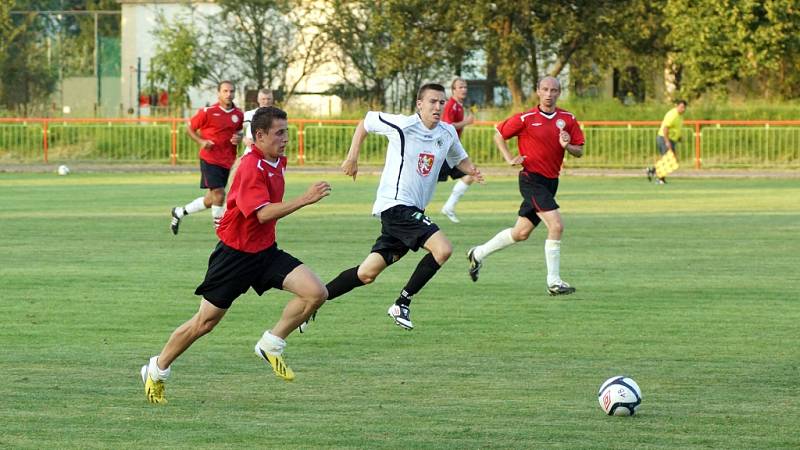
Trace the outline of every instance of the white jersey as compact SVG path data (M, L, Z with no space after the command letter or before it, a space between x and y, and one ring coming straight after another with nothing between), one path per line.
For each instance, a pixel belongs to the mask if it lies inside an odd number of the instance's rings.
M251 124L253 117L255 113L259 108L254 108L256 109L249 110L244 113L243 122L243 128L245 133L245 137L249 138L250 140L254 140L251 130Z
M373 215L379 215L382 211L397 205L414 206L423 211L432 198L437 182L440 169L445 161L453 168L468 156L461 144L455 129L452 125L440 121L432 130L425 127L417 114L406 116L369 111L364 120L364 126L367 132L385 135L389 140L385 163L372 212Z

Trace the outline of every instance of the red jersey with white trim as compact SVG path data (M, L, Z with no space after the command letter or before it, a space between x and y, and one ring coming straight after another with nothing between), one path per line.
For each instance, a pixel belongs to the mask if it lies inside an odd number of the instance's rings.
M238 147L230 142L231 138L242 129L244 115L240 109L234 106L227 111L217 103L208 107L200 108L190 121L190 125L193 130L199 130L200 136L204 139L211 140L215 144L210 148L200 148L199 157L208 163L230 169L235 161Z
M275 241L276 219L261 224L256 216L259 209L269 204L282 202L285 188L284 174L288 159L282 155L274 165L267 161L261 151L254 144L248 152L242 156L227 198L226 211L217 230L217 235L223 243L237 250L249 253L256 253L270 247Z
M524 170L537 173L548 178L558 178L565 152L559 141L559 136L561 128L571 135L570 144L575 145L583 145L585 141L584 136L578 122L572 114L557 107L553 113L544 113L537 106L529 111L515 115L498 124L496 128L505 140L518 136L519 155L525 156L523 163Z
M464 110L463 105L458 102L455 98L451 97L447 102L444 107L444 111L441 120L447 123L453 124L464 120ZM460 139L460 137L463 129L456 128L456 131Z

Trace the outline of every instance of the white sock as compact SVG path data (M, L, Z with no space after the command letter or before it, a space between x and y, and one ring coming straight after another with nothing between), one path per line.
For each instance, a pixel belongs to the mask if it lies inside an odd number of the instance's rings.
M443 209L450 211L454 211L456 205L460 199L462 197L469 187L469 184L465 183L460 178L455 184L452 191L450 196L444 206Z
M188 204L183 208L186 214L192 214L207 209L204 202L204 197L199 197Z
M211 206L213 222L216 229L219 225L225 210L225 206L221 206L213 205Z
M157 364L157 360L159 355L157 355L150 358L148 366L148 374L154 381L165 380L169 377L171 372L171 367L164 370L160 369Z
M258 346L267 353L274 355L281 355L286 345L285 340L276 336L272 335L268 329L263 335L261 339L258 342Z
M561 282L560 273L560 250L561 240L545 240L545 253L547 269L547 282L548 286L552 286Z
M476 260L481 261L486 257L493 253L509 246L516 242L512 236L512 230L510 227L499 232L495 236L485 243L475 248L473 255Z

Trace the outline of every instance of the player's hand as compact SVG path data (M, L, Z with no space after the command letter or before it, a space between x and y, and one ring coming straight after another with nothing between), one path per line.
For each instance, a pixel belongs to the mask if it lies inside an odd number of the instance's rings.
M351 176L355 182L358 170L358 164L356 160L347 159L342 163L341 167L343 171L347 176Z
M521 165L526 157L521 155L518 155L512 159L507 161L508 164L512 166Z
M470 173L470 176L476 181L480 184L485 184L485 179L483 175L477 167L474 167L474 169L472 173Z
M311 185L307 190L304 196L307 204L312 204L317 202L331 193L331 188L330 184L324 181L320 181Z
M468 115L464 120L464 125L470 125L474 123L475 119L476 118L472 115Z
M237 145L242 141L242 137L241 133L235 133L232 137L230 141L232 145Z
M202 142L202 146L206 148L211 148L215 145L213 141L206 139L205 138Z
M570 134L566 131L565 130L561 130L559 137L559 142L563 149L564 148L570 143L571 138Z

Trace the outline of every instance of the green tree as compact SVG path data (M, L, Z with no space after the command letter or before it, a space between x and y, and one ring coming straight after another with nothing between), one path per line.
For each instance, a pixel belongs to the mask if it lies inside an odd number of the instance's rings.
M235 65L235 69L258 88L267 87L275 89L283 93L284 99L291 97L300 82L314 69L324 62L324 41L321 33L316 30L312 21L315 2L299 0L217 0L222 10L221 20L229 31L224 39L224 45L229 49L237 49L231 59ZM221 26L214 18L209 18L209 29Z
M154 38L158 43L151 61L148 79L152 85L165 88L172 99L177 99L177 103L181 108L190 106L190 101L188 93L190 88L199 86L210 73L209 61L206 57L206 48L202 44L202 37L198 27L193 23L193 19L179 18L170 21L162 14L158 14L156 21L157 25L154 32Z
M687 94L696 96L706 92L726 92L730 82L735 82L740 89L768 97L775 96L793 97L798 94L800 78L797 74L800 55L800 8L795 0L669 0L666 9L671 25L669 40L676 49L675 59L685 68L684 87ZM686 14L689 9L693 14Z
M41 113L47 110L48 99L56 87L57 74L53 65L48 64L46 34L42 21L37 20L37 16L32 13L10 15L18 6L15 1L0 3L0 102L5 108L23 116L32 113Z

